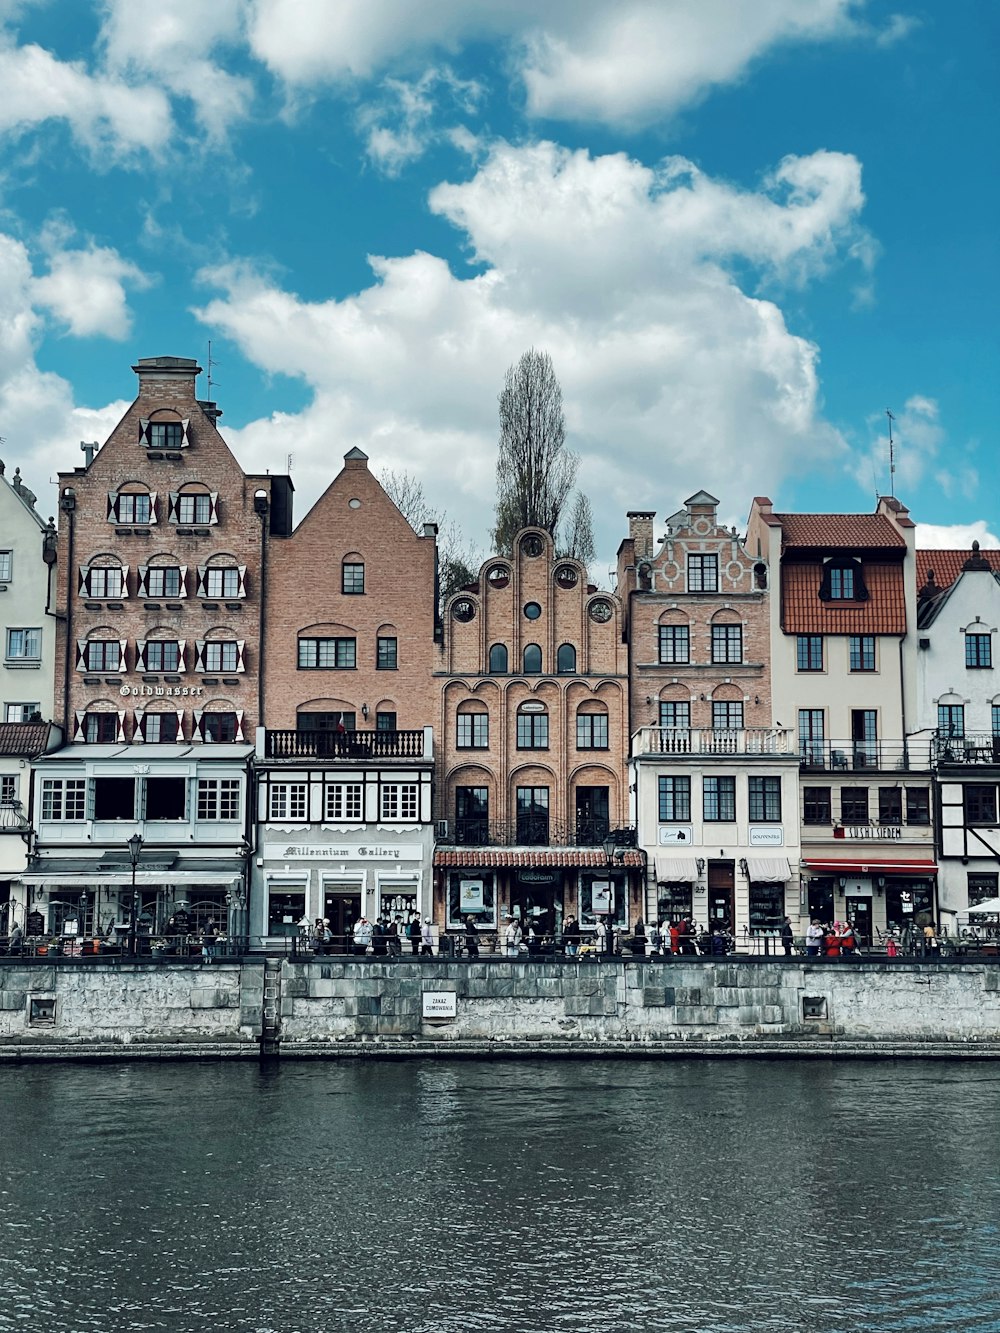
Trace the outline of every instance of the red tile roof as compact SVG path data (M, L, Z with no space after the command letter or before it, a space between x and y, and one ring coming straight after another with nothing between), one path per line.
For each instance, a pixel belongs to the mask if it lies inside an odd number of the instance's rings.
M869 597L864 603L825 601L819 597L823 568L819 561L785 564L782 569L782 627L787 634L851 635L858 634L905 634L907 630L903 565L864 563L864 577Z
M469 847L460 851L435 851L434 867L520 868L539 867L564 868L592 867L606 869L607 862L604 850L558 849L522 849L496 848L486 849ZM635 849L625 850L621 864L628 866L640 866L644 863L641 853Z
M16 723L2 722L0 726L0 754L7 756L23 756L34 757L44 752L48 742L51 723Z
M970 559L973 553L971 550L938 550L932 549L916 551L917 585L918 590L926 584L929 571L933 571L935 584L940 590L949 587L958 577L966 560ZM978 554L985 559L994 571L1000 572L1000 549L981 549Z
M906 542L891 520L883 514L815 514L781 513L775 516L781 521L784 548L794 547L829 550L848 550L853 551L890 548L906 549Z

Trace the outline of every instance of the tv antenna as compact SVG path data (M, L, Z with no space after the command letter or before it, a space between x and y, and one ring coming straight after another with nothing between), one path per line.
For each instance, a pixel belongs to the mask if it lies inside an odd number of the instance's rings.
M890 472L890 493L891 497L895 498L894 484L895 468L894 443L892 429L895 418L891 410L886 409L886 415L888 419L889 427L889 450Z
M217 365L217 361L213 360L212 351L212 342L208 339L207 372L207 397L209 401L213 400L213 374L213 367Z
M289 475L292 471L293 457L293 453L288 453L286 461L286 471Z

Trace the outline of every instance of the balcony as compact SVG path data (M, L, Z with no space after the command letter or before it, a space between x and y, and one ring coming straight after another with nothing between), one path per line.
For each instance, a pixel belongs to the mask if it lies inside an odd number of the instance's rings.
M509 822L492 820L479 816L458 819L452 822L440 821L436 840L439 845L451 846L504 847L529 846L564 847L602 847L604 839L613 831L617 846L634 848L637 844L636 828L629 826L610 829L608 820L585 818L572 821L558 821L543 815L531 814L521 816Z
M22 833L29 828L28 822L24 816L22 802L16 800L0 802L0 833Z
M430 728L416 730L353 731L317 730L266 730L263 758L269 759L294 760L311 759L370 762L390 759L405 760L431 759Z
M936 730L932 743L933 757L936 764L993 766L1000 765L1000 736L992 733L971 733L958 736Z
M633 756L664 754L673 756L726 755L792 755L797 751L792 730L781 728L716 729L699 729L649 726L641 728L633 737Z
M844 774L862 772L893 771L927 771L931 765L930 746L926 737L916 736L905 741L851 740L801 740L799 762L803 773L827 772Z

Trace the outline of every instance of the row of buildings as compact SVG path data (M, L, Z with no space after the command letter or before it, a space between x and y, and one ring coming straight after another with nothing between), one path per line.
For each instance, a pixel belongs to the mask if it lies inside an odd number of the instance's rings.
M900 502L884 497L873 514L777 514L766 497L753 499L745 536L719 523L717 498L699 491L657 528L654 512L629 512L612 592L593 587L581 563L559 556L547 531L523 530L509 555L488 558L475 582L440 604L435 526L413 531L356 450L297 528L289 476L245 474L219 432L217 404L197 399L195 361L159 356L138 361L139 395L103 446L84 445L84 464L59 475L58 523L43 520L21 478L0 476L0 912L55 933L72 919L85 934L140 919L157 931L180 910L261 941L294 932L301 917L326 917L341 935L359 918L418 911L455 930L469 914L494 931L508 912L557 932L571 914L586 928L607 912L622 926L668 917L765 937L790 918L850 919L864 937L927 912L942 923L997 892L1000 695L992 647L1000 620L999 552L917 552L913 522Z

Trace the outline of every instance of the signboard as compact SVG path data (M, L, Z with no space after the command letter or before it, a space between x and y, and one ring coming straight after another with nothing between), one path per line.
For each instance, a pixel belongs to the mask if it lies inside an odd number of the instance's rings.
M767 826L758 827L750 826L749 831L749 845L753 847L779 847L784 845L783 827Z
M285 845L278 843L267 843L266 853L280 859L356 860L363 859L389 861L419 861L423 855L419 845L382 844L376 845L314 844L304 843Z
M658 830L658 845L672 845L691 846L693 842L693 826L669 825L659 825Z
M462 913L479 913L485 910L483 895L483 879L462 879L459 886L460 890L460 909Z
M613 895L613 885L610 881L594 880L592 884L592 911L596 914L603 914L612 913L614 904Z
M844 832L847 838L871 840L901 840L902 834L902 828L898 826L879 826L866 825L862 826L845 826Z
M457 1014L457 996L455 991L423 991L422 996L422 1014L425 1019L454 1019Z

